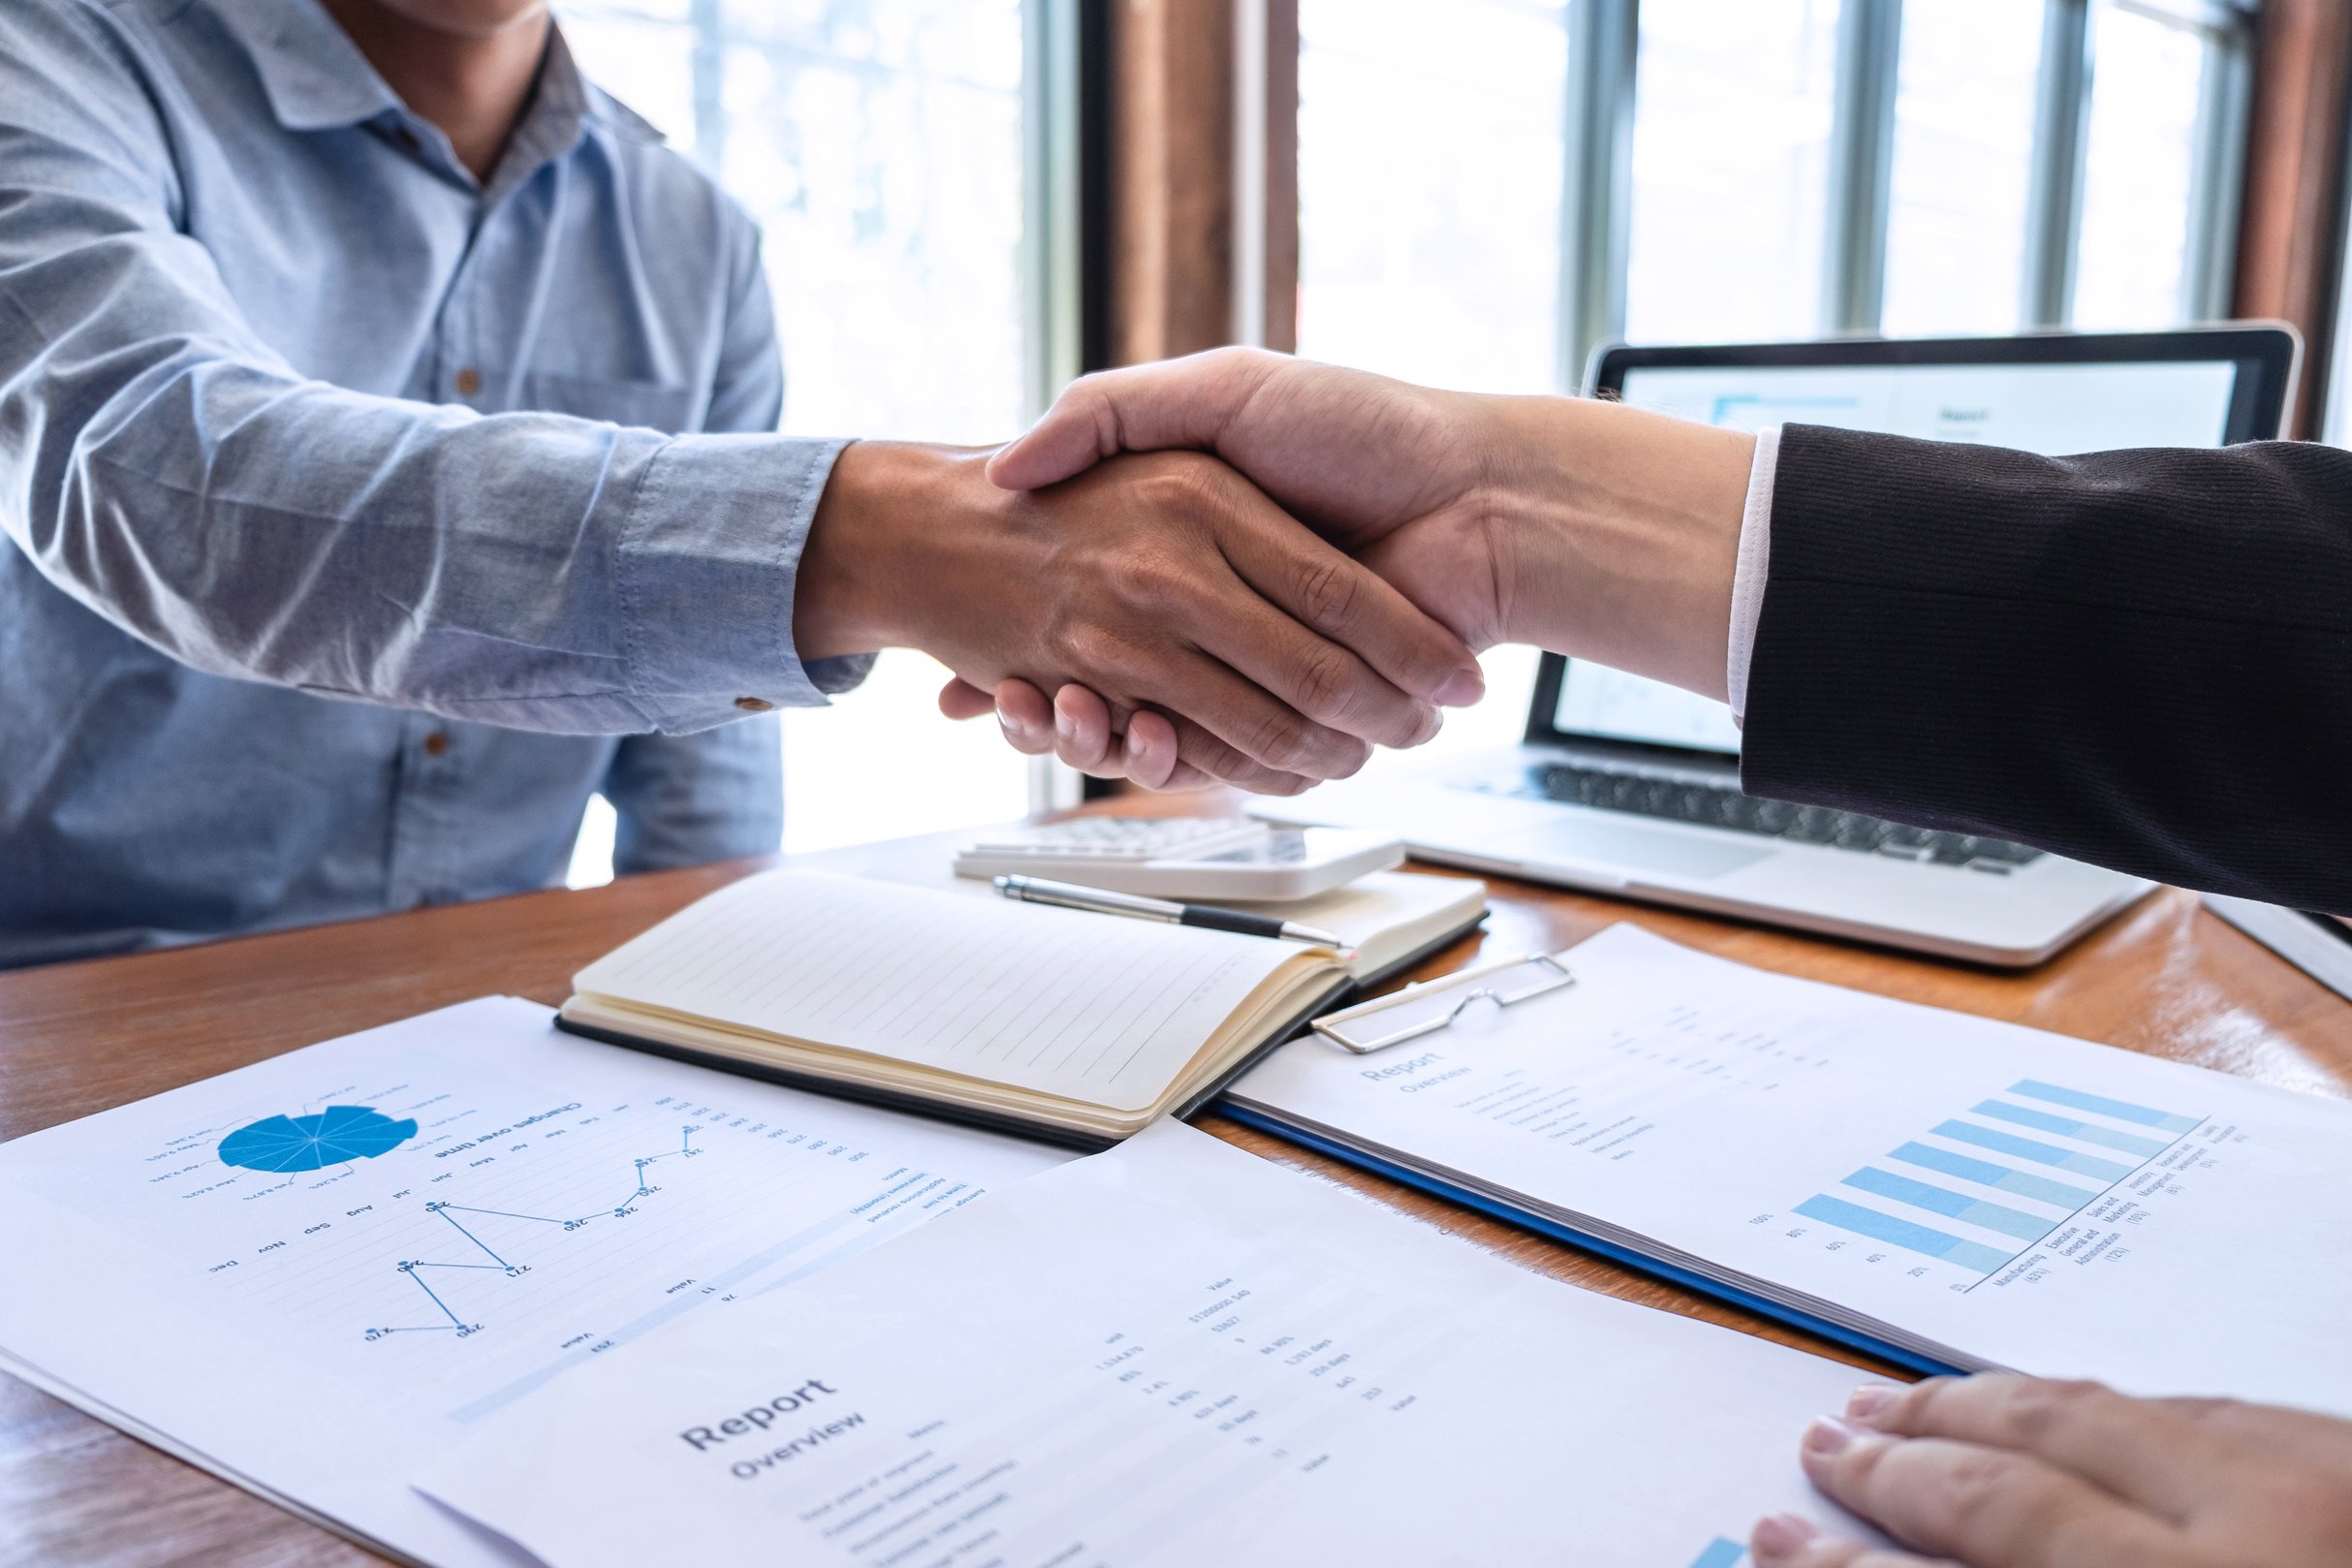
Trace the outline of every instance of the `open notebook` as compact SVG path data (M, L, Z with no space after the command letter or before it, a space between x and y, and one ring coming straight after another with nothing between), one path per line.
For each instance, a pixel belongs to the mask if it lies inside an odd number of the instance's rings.
M1220 900L1235 908L1274 916L1338 935L1350 950L1348 965L1360 990L1372 989L1478 926L1488 914L1485 883L1454 873L1377 871L1306 899L1282 901ZM988 901L1000 898L988 880L956 876L951 867L956 851L984 830L965 829L845 847L794 858L794 866L929 888Z
M1280 1041L1352 984L1341 954L1323 948L804 870L777 870L749 878L706 897L580 972L560 1020L575 1032L861 1098L1086 1146L1104 1145L1205 1098L1261 1049Z

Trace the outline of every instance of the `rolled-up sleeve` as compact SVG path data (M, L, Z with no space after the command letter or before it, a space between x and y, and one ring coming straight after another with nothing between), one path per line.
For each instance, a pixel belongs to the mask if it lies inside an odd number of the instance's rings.
M840 443L760 435L677 436L542 413L494 415L355 392L304 377L249 329L204 247L180 232L169 140L132 61L72 8L32 7L0 21L0 523L47 580L102 616L184 663L210 673L530 730L570 733L695 732L762 706L818 703L856 671L807 671L794 652L792 614L799 555Z

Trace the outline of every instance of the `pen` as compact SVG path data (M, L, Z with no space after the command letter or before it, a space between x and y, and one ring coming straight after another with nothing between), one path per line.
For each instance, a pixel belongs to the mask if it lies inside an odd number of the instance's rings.
M1241 934L1320 944L1345 951L1345 942L1333 933L1272 917L1214 906L1176 902L1018 875L1000 875L993 878L993 886L1006 897L1084 911L1118 915L1229 931Z

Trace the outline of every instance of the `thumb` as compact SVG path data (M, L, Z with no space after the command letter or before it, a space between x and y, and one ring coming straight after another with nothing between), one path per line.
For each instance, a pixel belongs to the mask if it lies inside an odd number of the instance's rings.
M1213 450L1236 414L1285 357L1261 350L1217 349L1173 361L1088 375L1071 384L1033 428L998 451L987 465L988 477L1000 487L1023 491L1064 481L1119 453L1184 448Z

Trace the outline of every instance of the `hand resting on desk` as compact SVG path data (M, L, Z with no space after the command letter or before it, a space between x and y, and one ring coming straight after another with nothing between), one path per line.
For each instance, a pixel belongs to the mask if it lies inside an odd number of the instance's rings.
M1758 1523L1750 1547L1758 1568L1929 1568L1930 1559L1979 1568L2337 1568L2352 1561L2352 1423L2229 1399L2132 1399L2095 1384L1988 1375L1858 1390L1844 1416L1820 1421L1803 1437L1803 1463L1817 1487L1924 1556L1822 1536L1807 1521L1780 1515Z

